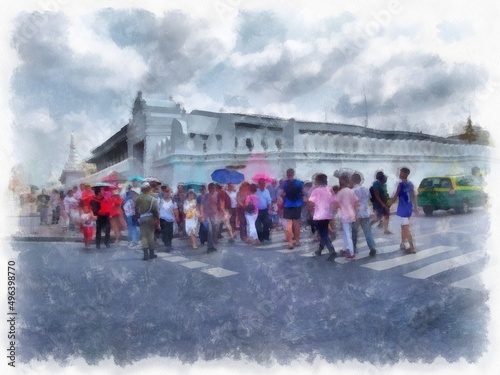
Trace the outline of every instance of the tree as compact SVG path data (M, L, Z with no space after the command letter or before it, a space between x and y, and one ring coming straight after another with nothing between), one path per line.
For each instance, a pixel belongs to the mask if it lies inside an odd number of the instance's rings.
M459 139L464 140L470 143L476 143L477 139L477 133L472 123L471 117L469 116L467 120L467 122L464 128L465 133L458 135Z

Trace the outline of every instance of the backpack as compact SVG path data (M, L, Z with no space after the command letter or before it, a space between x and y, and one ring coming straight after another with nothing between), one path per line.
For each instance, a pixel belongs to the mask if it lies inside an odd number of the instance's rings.
M372 204L375 204L376 202L376 200L373 187L372 185L369 189L370 195L370 200Z
M251 199L245 209L245 212L250 214L254 214L255 212L255 207Z
M287 180L285 183L284 191L285 191L286 198L292 202L295 202L301 199L302 195L302 191L297 185L295 181L296 180Z

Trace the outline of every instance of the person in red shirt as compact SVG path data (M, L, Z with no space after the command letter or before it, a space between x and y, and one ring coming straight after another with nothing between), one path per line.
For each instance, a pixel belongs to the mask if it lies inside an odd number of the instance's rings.
M119 243L118 242L120 238L121 230L123 230L127 227L124 219L122 207L123 200L119 194L119 189L112 190L112 194L109 199L110 207L110 223L115 239L115 243Z
M85 188L81 196L81 201L82 207L89 206L90 206L90 200L95 196L94 192L91 187L89 183L85 184Z
M108 200L104 198L104 191L100 188L95 188L95 197L92 198L89 203L93 213L97 217L96 222L96 248L100 249L102 230L104 229L105 232L104 243L107 249L111 246L109 244L110 236L110 216L111 206Z

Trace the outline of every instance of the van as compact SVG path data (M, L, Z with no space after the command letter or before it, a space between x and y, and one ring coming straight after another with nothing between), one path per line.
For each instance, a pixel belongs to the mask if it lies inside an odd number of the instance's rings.
M487 194L483 191L482 182L478 177L471 175L462 175L458 176L428 177L423 179L419 185L417 199L418 206L422 207L425 215L430 216L436 210L446 210L453 209L458 212L463 213L468 213L471 207L476 207L483 206L487 200Z

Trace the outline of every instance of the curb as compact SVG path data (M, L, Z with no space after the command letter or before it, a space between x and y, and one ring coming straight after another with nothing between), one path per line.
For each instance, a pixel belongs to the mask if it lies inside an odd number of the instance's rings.
M60 237L43 237L21 236L12 236L9 238L8 236L6 239L11 241L20 242L83 242L83 239L78 238Z

